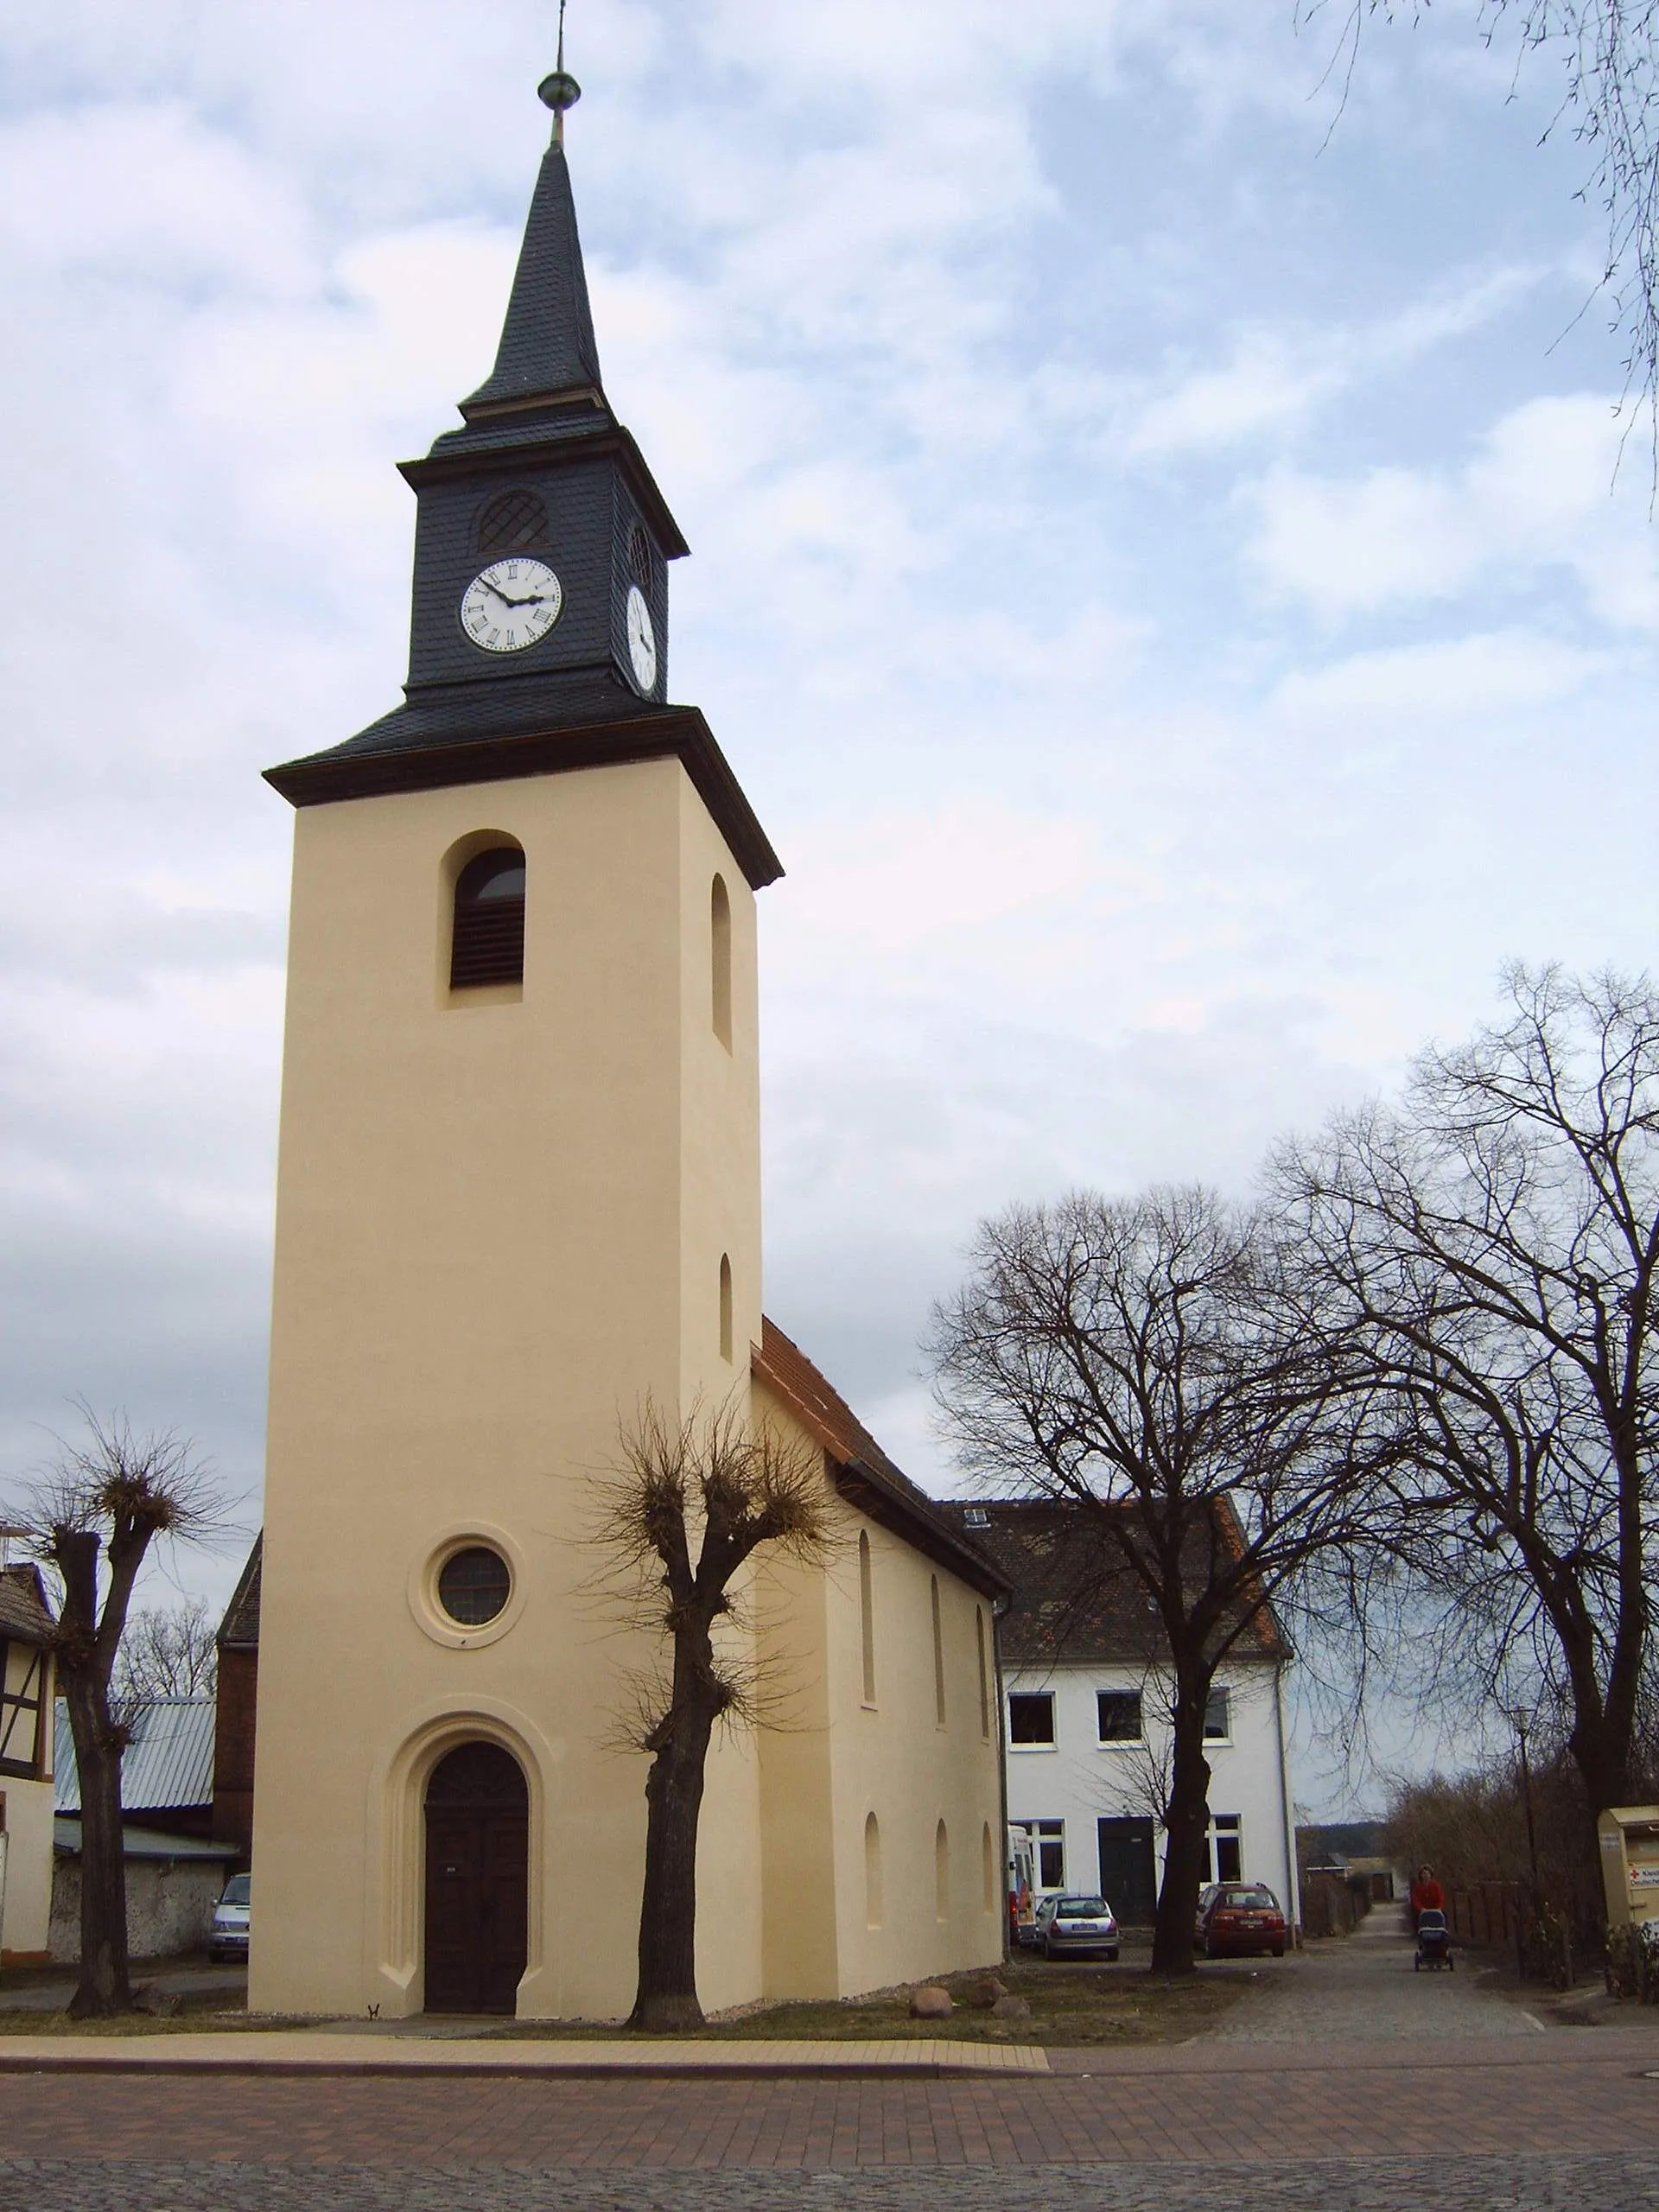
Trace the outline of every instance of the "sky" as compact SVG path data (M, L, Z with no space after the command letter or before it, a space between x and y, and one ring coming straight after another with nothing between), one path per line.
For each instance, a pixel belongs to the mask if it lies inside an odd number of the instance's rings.
M1243 1193L1271 1140L1395 1083L1412 1052L1491 1014L1505 958L1645 966L1651 930L1652 721L1659 585L1643 429L1627 431L1586 150L1558 128L1559 64L1482 44L1476 0L1365 36L1345 100L1329 12L1299 29L1294 0L571 0L569 149L607 393L640 442L694 550L672 574L669 695L702 706L786 865L761 909L767 1304L918 1479L950 1489L918 1344L982 1217L1017 1199L1196 1178ZM0 408L6 423L0 616L0 1494L76 1427L75 1400L194 1436L257 1526L290 817L259 770L343 738L396 702L405 663L413 499L392 464L423 451L489 367L547 120L533 87L552 60L552 5L500 0L486 12L417 0L59 0L0 14ZM218 1601L239 1565L236 1548L167 1569Z

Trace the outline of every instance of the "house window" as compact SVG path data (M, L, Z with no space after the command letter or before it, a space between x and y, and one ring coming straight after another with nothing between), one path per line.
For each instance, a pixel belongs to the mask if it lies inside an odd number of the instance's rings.
M876 1679L874 1637L872 1554L868 1532L861 1531L859 1540L859 1586L864 1705L873 1707L876 1700Z
M437 1594L444 1612L460 1626L480 1626L494 1619L505 1610L512 1593L511 1573L506 1561L492 1548L478 1545L460 1549L444 1562L437 1575Z
M976 1605L975 1616L980 1726L982 1738L988 1742L990 1732L989 1686L983 1608Z
M728 1363L732 1360L734 1338L732 1272L728 1255L721 1255L719 1274L719 1338L721 1357Z
M940 1592L937 1576L930 1576L930 1584L936 1712L936 1725L943 1728L946 1724L946 1691Z
M536 493L520 489L504 493L488 501L480 514L477 529L477 545L480 555L495 555L547 546L550 543L544 502Z
M941 1923L950 1918L950 1865L949 1837L945 1822L941 1819L937 1825L935 1840L936 1919Z
M1010 1745L1027 1747L1053 1747L1055 1741L1054 1700L1052 1694L1011 1694L1008 1701Z
M712 1024L715 1034L728 1052L732 1046L731 914L729 895L722 878L718 874L714 877L711 890L711 995Z
M0 1774L31 1779L40 1774L43 1748L43 1684L47 1666L46 1653L36 1647L0 1638Z
M1047 1892L1065 1888L1064 1822L1061 1819L1015 1821L1010 1825L1022 1829L1032 1838L1034 1887L1039 1891Z
M1210 1860L1210 1878L1217 1882L1236 1882L1243 1880L1242 1838L1241 1815L1216 1814L1211 1818L1208 1840Z
M1204 1725L1204 1738L1206 1742L1229 1742L1231 1738L1230 1713L1230 1690L1225 1688L1211 1688L1206 1704Z
M451 990L523 982L526 883L525 857L520 848L502 846L478 854L463 867L454 886L450 979Z
M1139 1744L1143 1738L1142 1713L1142 1694L1139 1691L1103 1692L1097 1693L1098 1736L1102 1744Z

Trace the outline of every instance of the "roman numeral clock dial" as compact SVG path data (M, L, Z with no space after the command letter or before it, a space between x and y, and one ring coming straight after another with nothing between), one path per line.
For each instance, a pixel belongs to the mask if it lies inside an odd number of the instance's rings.
M543 562L519 557L494 562L483 569L468 585L461 601L460 613L462 627L475 644L486 651L505 653L523 650L541 639L559 619L563 594L558 577Z

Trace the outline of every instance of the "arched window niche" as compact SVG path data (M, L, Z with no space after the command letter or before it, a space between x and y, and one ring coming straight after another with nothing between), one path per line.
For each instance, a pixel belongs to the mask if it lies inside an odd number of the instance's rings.
M729 895L722 877L715 874L712 883L710 905L711 938L711 1007L713 1032L728 1052L732 1047L732 982L731 913Z
M993 1915L995 1908L996 1857L990 1824L985 1823L982 1828L982 1911L988 1916Z
M949 1836L945 1821L942 1818L937 1824L935 1840L936 1920L942 1923L949 1921L951 1916L950 1853Z
M873 1564L868 1533L861 1530L858 1546L860 1613L862 1671L862 1703L872 1708L876 1703L876 1675L873 1597Z
M722 1254L719 1271L718 1300L720 1354L724 1361L730 1363L734 1357L733 1278L729 1256Z
M527 891L526 859L521 845L505 832L483 831L461 841L445 856L442 969L446 997L450 1003L493 1003L522 998Z
M883 1880L880 1829L876 1815L872 1810L867 1816L864 1831L864 1847L867 1917L867 1927L872 1930L880 1929L884 1923Z

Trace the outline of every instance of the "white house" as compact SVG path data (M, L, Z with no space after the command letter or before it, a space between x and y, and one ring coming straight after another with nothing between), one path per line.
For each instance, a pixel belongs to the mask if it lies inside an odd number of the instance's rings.
M964 1531L1001 1569L1015 1592L1000 1626L1008 1821L1030 1831L1036 1891L1101 1890L1122 1922L1148 1923L1154 1916L1164 1845L1160 1817L1170 1761L1166 1643L1150 1599L1128 1570L1101 1574L1096 1560L1078 1573L1082 1534L1074 1509L1035 1500L957 1507ZM1269 1606L1255 1610L1218 1673L1206 1725L1206 1754L1212 1770L1207 1878L1262 1880L1276 1891L1293 1922L1300 1919L1284 1691L1291 1651Z

